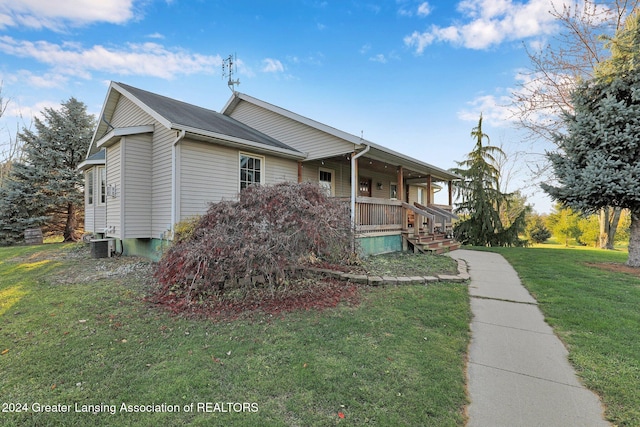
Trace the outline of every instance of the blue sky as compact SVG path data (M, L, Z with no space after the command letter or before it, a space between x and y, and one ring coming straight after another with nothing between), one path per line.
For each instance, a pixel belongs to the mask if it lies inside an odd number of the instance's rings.
M513 126L513 119L505 106L529 63L524 48L549 41L558 29L549 13L551 2L561 6L562 0L393 0L379 1L325 0L274 1L224 0L213 1L157 0L0 0L0 76L3 96L11 100L2 122L1 144L16 127L10 123L19 115L27 125L30 117L46 107L55 107L72 96L86 103L90 113L99 114L109 81L118 81L219 111L231 95L221 74L222 60L232 53L237 57L238 90L263 100L391 148L444 168L452 167L472 149L474 142L469 135L482 111L485 130L494 145L503 145L507 152L526 151L542 152L546 147L542 142L534 146L517 142L523 137ZM510 166L510 191L530 181L521 157L519 163ZM552 203L529 187L526 191L538 212L548 211Z

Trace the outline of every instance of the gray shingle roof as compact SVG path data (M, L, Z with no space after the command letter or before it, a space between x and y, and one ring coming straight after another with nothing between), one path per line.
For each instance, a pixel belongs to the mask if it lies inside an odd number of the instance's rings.
M244 124L232 118L217 112L140 89L118 82L117 84L137 98L172 124L179 127L183 126L234 137L278 148L294 151L298 151L283 143Z
M87 161L96 160L105 160L106 158L105 154L105 150L99 150L99 151L90 156L86 158Z

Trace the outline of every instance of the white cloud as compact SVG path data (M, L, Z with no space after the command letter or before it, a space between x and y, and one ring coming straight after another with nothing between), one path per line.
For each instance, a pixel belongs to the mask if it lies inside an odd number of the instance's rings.
M154 39L165 39L165 37L163 34L156 32L155 33L149 34L146 37Z
M418 16L426 17L427 16L431 13L431 7L428 2L422 2L418 7L418 8L417 12Z
M423 53L424 49L430 45L436 40L436 36L430 32L422 32L414 31L411 35L404 37L404 43L408 46L415 48L416 52L420 54Z
M41 75L35 74L33 72L25 70L21 70L18 75L18 79L27 83L28 86L35 88L49 88L64 87L68 82L68 78L64 75L53 73L46 73Z
M431 14L432 10L431 6L428 2L424 1L418 3L416 8L416 4L415 0L410 1L408 0L397 0L397 3L400 5L397 14L404 17L412 17L415 15L419 17L425 17Z
M458 116L461 120L476 122L481 114L483 115L483 120L494 127L504 127L511 126L515 121L513 114L509 107L512 102L510 96L504 95L480 95L473 100L467 103L468 107L458 112Z
M38 29L46 28L51 30L60 31L69 26L77 26L84 25L94 22L105 22L115 24L121 24L134 18L134 0L65 0L61 1L41 0L0 0L0 28L21 26Z
M44 41L33 42L22 40L17 40L8 36L1 36L0 41L0 52L14 56L33 59L51 67L52 72L67 76L76 76L87 79L91 77L91 72L104 72L119 75L138 75L172 79L179 75L187 75L199 73L214 74L222 63L221 56L209 56L198 54L194 54L182 49L169 49L157 43L128 44L122 47L107 47L100 45L93 46L88 49L76 44L64 44L60 45Z
M487 122L496 127L506 127L519 122L522 112L518 107L514 106L514 99L525 99L529 103L526 118L528 122L536 123L545 128L558 119L558 108L553 100L557 99L557 95L548 91L545 79L550 78L562 86L565 94L569 94L575 87L575 79L567 74L558 73L551 76L546 76L542 74L532 73L526 70L515 70L514 80L517 86L510 88L499 88L492 94L485 94L479 95L469 102L466 107L458 112L458 118L469 121L476 121L481 112Z
M523 2L515 2L511 0L464 0L459 3L457 8L463 18L461 23L443 27L434 25L425 31L416 31L404 38L405 45L414 48L416 53L421 54L426 47L436 42L446 42L472 49L485 49L506 41L518 40L551 34L558 28L555 19L549 12L554 4L561 9L566 0L530 0ZM571 0L571 4L581 4L582 0Z
M388 61L384 54L378 54L371 57L369 59L370 61L382 63L387 63Z
M269 72L273 73L284 72L284 66L279 60L270 58L267 58L262 61L263 62L263 66L262 71L265 72Z

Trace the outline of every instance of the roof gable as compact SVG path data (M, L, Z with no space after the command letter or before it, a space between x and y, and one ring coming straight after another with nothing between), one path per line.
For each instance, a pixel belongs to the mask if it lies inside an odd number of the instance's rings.
M269 103L236 91L221 112L226 115L234 115L234 111L240 110L248 103L306 126L329 135L345 143L338 144L343 147L342 151L338 150L335 154L339 154L343 152L349 152L369 146L368 157L395 165L401 165L422 173L431 175L435 178L444 181L461 179L457 175L438 167L390 149L357 136L340 130ZM312 160L317 157L311 149L303 149L310 152L310 156L306 160ZM250 123L254 126L259 127L256 123Z
M304 158L304 154L293 148L232 118L211 110L147 91L120 82L111 82L101 113L101 118L96 129L87 156L92 154L98 149L96 143L114 128L109 122L113 116L119 101L122 96L126 97L163 126L169 129L185 130L190 133L206 137L228 140L241 145L246 142L248 146L260 147Z
M121 83L115 83L122 92L132 96L149 109L159 117L161 123L170 128L199 130L210 133L225 135L282 149L295 150L285 144L246 125L229 117L212 110L207 109L140 89Z
M343 131L288 110L258 99L239 92L235 92L233 97L230 99L222 110L222 114L230 115L237 106L240 101L245 101L263 108L293 120L341 139L347 142L358 146L371 144L369 142L357 136Z

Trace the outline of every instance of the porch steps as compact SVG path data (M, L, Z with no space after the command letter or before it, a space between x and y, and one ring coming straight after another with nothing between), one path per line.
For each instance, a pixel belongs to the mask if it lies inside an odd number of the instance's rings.
M428 234L410 235L407 233L403 233L403 238L408 244L408 248L416 253L418 252L436 254L442 254L459 248L460 244L453 239L448 237L442 233Z

